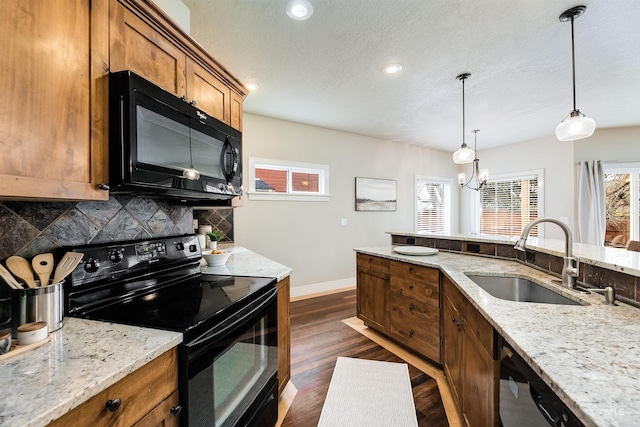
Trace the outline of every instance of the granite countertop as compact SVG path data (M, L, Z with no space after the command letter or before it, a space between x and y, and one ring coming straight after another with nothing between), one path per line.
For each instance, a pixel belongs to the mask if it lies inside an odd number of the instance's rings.
M220 244L218 249L231 253L228 259L224 266L208 267L204 259L200 262L202 266L201 270L203 274L227 275L244 276L269 277L274 277L279 281L292 274L292 269L269 259L250 250L241 246L236 246Z
M449 277L493 326L516 350L587 426L624 426L637 425L640 412L637 402L640 395L640 310L623 303L613 306L605 304L603 296L598 294L578 295L551 282L555 277L517 262L456 253L441 252L432 256L405 256L393 252L392 246L355 248L356 252L437 268ZM528 278L586 305L561 305L515 302L494 298L468 278L465 273L488 275L511 275Z
M64 327L50 334L51 341L25 353L0 361L0 388L2 395L0 399L0 426L38 427L46 425L182 342L182 333L73 318L64 318Z

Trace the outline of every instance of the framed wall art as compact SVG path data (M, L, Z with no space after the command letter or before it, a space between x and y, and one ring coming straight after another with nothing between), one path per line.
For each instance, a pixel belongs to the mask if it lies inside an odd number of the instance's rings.
M356 211L397 211L397 202L396 181L392 180L355 177L355 207Z

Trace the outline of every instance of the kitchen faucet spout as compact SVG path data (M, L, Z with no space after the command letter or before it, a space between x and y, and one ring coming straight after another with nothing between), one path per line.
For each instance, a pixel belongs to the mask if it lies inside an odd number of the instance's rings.
M528 224L524 228L520 238L514 246L516 250L524 251L526 246L526 240L532 228L542 222L549 222L558 225L563 231L565 235L565 254L563 258L564 262L562 273L562 283L572 290L576 285L576 279L578 275L578 265L572 253L573 247L573 240L571 231L565 223L553 218L547 217L543 217L532 221Z

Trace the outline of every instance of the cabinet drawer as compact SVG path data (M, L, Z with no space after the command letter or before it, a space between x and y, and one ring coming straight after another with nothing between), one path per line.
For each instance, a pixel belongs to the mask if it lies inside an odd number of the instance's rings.
M173 392L177 389L178 382L177 351L175 347L127 376L53 422L48 426L89 426L93 427L106 426L131 426L140 420ZM121 403L119 408L113 412L106 408L107 401L120 399Z
M391 337L438 363L440 362L440 320L439 309L429 304L414 300L395 293L389 293L390 320L390 333Z
M390 260L382 258L358 253L357 256L357 267L371 270L379 272L388 274L390 269Z
M391 291L437 307L440 305L439 288L439 270L410 264L392 261L390 265L391 276L390 289Z

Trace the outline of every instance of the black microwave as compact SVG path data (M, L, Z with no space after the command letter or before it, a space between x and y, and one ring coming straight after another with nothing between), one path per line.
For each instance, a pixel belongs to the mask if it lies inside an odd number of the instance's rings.
M177 199L196 205L208 204L215 205L230 204L231 199L242 194L241 132L210 116L190 104L130 71L124 71L109 74L109 185L111 193Z

